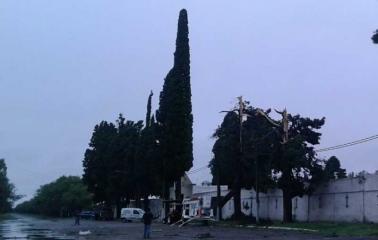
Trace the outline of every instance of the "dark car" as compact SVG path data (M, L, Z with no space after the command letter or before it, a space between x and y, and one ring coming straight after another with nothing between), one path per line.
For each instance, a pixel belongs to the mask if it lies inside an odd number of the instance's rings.
M108 221L109 220L113 220L113 212L111 208L107 208L104 207L100 208L99 208L95 210L95 214L96 220L104 220Z
M83 219L88 219L95 220L96 218L96 213L93 211L83 211L81 212L80 213L80 217Z

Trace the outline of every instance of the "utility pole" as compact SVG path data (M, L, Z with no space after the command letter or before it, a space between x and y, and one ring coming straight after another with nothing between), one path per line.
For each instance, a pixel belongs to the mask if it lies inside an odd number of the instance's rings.
M256 199L256 224L260 224L260 215L259 217L260 205L259 193L258 182L258 158L259 157L255 156L255 162L256 160L255 169L255 183Z
M283 132L282 136L282 140L281 144L285 144L287 143L289 139L288 132L289 125L288 116L286 108L281 112L274 110L282 116L282 118L281 122L278 122L270 118L263 110L259 109L257 109L257 114L261 115L267 119L269 123L273 125L275 127L282 128L282 132ZM255 182L256 198L256 223L259 224L260 222L259 212L260 206L259 192L258 175L258 160L257 155L255 159L256 163L255 166L256 170L255 174L256 178Z
M236 209L240 210L240 212L233 214L238 217L241 211L241 193L240 195L241 189L241 177L242 167L241 167L243 159L243 119L245 106L243 101L243 97L239 95L238 99L238 103L239 107L238 106L239 124L239 156L237 164L237 172L238 172L236 180L236 185L237 195L234 196L234 198L238 207Z
M288 132L289 128L289 123L288 116L286 108L283 108L285 109L281 112L276 110L274 110L282 116L282 118L281 122L278 122L270 118L265 112L260 109L257 109L257 114L259 114L266 118L270 124L271 123L274 126L280 128L283 132L282 136L282 140L281 144L286 144L289 140Z
M241 175L240 177L241 169L241 164L243 156L243 145L242 147L243 141L242 136L243 132L242 127L243 129L243 116L248 114L244 114L245 105L243 101L243 97L239 96L238 98L237 96L238 102L238 108L236 108L230 111L221 111L221 113L226 112L226 113L233 112L237 112L239 119L239 156L236 168L238 173L235 180L235 187L237 188L238 194L237 196L234 196L234 200L236 200L236 204L238 204L240 212L241 210L240 187L241 183ZM217 199L220 199L220 186L218 186L217 193ZM223 209L220 209L220 205L218 205L218 210L220 211Z
M261 109L257 109L257 115L261 115L267 119L269 123L271 123L274 127L281 128L282 132L282 140L281 144L285 144L289 141L288 131L289 125L288 116L286 108L282 112L276 111L278 113L282 116L282 121L276 121L272 119ZM243 141L242 137L243 131L243 116L249 116L248 114L244 113L245 107L242 96L238 96L238 108L231 111L221 111L224 112L237 112L239 117L239 139L240 149L239 147L240 156L238 164L238 171L241 172L240 165L242 161L243 153L243 145L242 147ZM259 224L260 222L260 216L259 212L260 210L259 187L259 179L258 175L259 171L258 157L255 156L255 181L256 203L256 223ZM217 192L217 199L220 200L220 186L218 181ZM237 176L236 182L240 185L240 176ZM221 211L220 205L218 200L218 212ZM219 171L218 173L218 179L219 177Z
M289 140L288 132L289 124L288 116L286 108L283 108L285 109L281 112L280 112L276 110L276 112L280 114L282 117L281 123L282 127L283 134L282 139L282 144L286 144Z
M222 215L221 198L221 194L220 177L220 167L218 166L216 166L217 170L216 168L217 174L217 220L220 221L222 220Z
M240 155L241 157L243 152L242 143L242 132L243 122L244 108L245 108L242 96L240 96L238 97L239 103L239 110L238 108L239 116L239 125L240 123L239 132L239 137L240 151Z
M255 168L255 179L256 205L256 223L259 224L260 222L260 218L259 214L260 206L259 194L258 183L258 160L256 155L255 160L256 161ZM243 154L242 143L242 127L243 117L244 115L248 116L248 114L245 114L244 111L245 106L243 100L241 95L239 98L238 96L239 102L239 111L240 131L240 155L242 159Z

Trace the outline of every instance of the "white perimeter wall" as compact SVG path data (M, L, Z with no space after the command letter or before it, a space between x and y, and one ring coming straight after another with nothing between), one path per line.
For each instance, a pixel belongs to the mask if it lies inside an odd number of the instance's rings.
M296 221L333 221L356 222L373 222L378 223L378 174L367 174L362 177L350 178L335 180L321 186L310 196L296 197L292 199L293 205L293 216ZM260 217L265 219L278 220L283 220L283 206L282 191L278 189L267 191L266 194L260 192ZM256 216L256 209L255 192L252 190L246 190L242 189L241 198L242 210L244 214L249 215ZM233 198L222 208L223 217L228 218L232 216L234 208L233 203ZM216 192L204 193L199 194L216 196ZM225 195L225 191L222 191L222 195Z

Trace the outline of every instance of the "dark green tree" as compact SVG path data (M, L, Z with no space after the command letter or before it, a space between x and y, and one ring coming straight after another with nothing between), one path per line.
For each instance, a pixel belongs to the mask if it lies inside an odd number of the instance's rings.
M159 150L159 145L157 140L156 131L157 126L152 116L150 126L143 129L140 140L138 148L138 152L136 157L137 161L136 168L135 172L137 177L136 181L140 187L139 188L140 195L144 200L144 208L148 207L149 203L148 200L148 196L153 195L159 195L162 189L161 162Z
M35 197L16 206L15 211L23 213L29 213L60 217L71 216L74 211L90 207L92 203L92 196L87 190L87 186L85 186L80 178L75 176L62 176L55 181L40 187L37 191Z
M240 128L239 115L232 111L227 113L221 125L216 131L213 136L216 140L213 149L214 156L209 165L213 176L213 184L219 180L219 184L228 185L231 190L229 194L225 197L221 203L222 207L233 196L235 211L235 218L241 218L240 194L241 188L249 188L254 187L257 192L266 191L267 187L272 186L271 173L271 160L270 158L272 150L268 140L275 134L274 130L264 117L258 115L255 108L248 106L247 101L243 115L247 116L242 125L242 148L240 148Z
M342 168L340 162L338 158L334 156L333 156L326 160L325 163L325 170L324 168L325 176L325 180L328 181L334 179L338 179L345 178L347 177L346 170Z
M191 100L190 73L190 59L188 31L188 24L187 11L184 9L180 11L178 23L178 27L176 43L176 50L174 54L174 65L167 75L164 82L163 89L160 94L159 109L156 116L159 126L159 138L162 155L163 163L164 189L164 197L168 199L168 188L172 183L176 182L176 199L181 200L181 187L180 180L182 175L192 167L193 156L192 133L193 118Z
M375 32L371 39L372 39L372 40L374 44L378 44L378 30L376 31Z
M283 145L281 137L283 133L281 132L273 143L275 149L273 152L273 159L274 159L272 167L275 174L274 178L278 186L283 192L284 222L292 222L292 198L296 196L301 196L313 189L313 185L318 181L321 175L322 167L321 162L316 156L313 146L319 144L321 133L317 132L325 123L325 119L316 119L304 118L299 115L289 115L289 141Z
M134 122L126 119L120 114L115 124L104 121L97 125L91 139L90 146L86 151L85 158L83 163L84 167L84 173L83 178L89 189L94 195L94 200L97 202L105 201L107 205L115 204L118 210L121 206L123 199L137 198L139 195L135 169L138 163L136 156L140 140L141 133L143 126L143 121Z
M14 201L19 200L20 196L15 194L15 188L13 184L9 181L7 174L7 167L4 159L0 159L0 213L2 213L10 211L12 207Z
M214 155L209 165L213 176L213 183L215 184L228 185L231 191L220 204L223 206L230 199L234 196L234 213L238 218L241 214L240 191L243 186L241 180L243 177L241 172L243 168L240 161L240 143L239 139L240 133L239 117L237 113L233 112L230 112L226 114L222 123L217 129L213 135L216 140L212 150Z
M104 202L108 206L114 204L117 208L117 214L119 215L120 209L124 203L131 199L139 200L141 196L141 189L144 183L137 181L138 175L137 171L142 163L136 158L138 153L139 148L141 141L141 137L143 126L143 121L134 122L126 119L120 114L115 124L103 121L98 125L96 125L88 149L86 150L85 157L83 162L84 170L83 180L88 186L89 191L94 194L94 202Z
M103 120L101 123L95 126L89 145L89 147L85 152L83 163L84 172L83 177L83 182L87 185L90 192L94 194L94 202L100 202L105 201L109 205L112 201L112 193L114 189L108 177L114 175L113 164L111 160L114 154L113 145L114 141L117 136L117 128L113 123L109 123Z
M147 128L151 126L151 117L152 99L153 93L151 90L149 97L148 96L147 109L145 123L145 127Z
M216 139L212 150L214 157L210 162L210 166L213 178L214 185L218 176L221 184L231 186L233 185L235 177L238 175L237 169L235 169L235 162L239 155L240 150L239 137L239 120L238 115L234 112L230 112L225 115L222 123L216 130L212 137Z
M137 156L136 157L137 161L135 173L136 173L136 182L140 183L139 191L144 200L144 207L147 208L149 204L148 199L149 195L157 195L161 194L162 184L163 179L161 175L162 165L161 157L160 153L158 135L158 124L156 124L154 116L151 116L151 109L153 92L152 94L152 90L148 98L147 104L146 123L144 128L141 133L140 140L138 144Z
M139 185L143 184L136 181L136 169L139 161L136 156L140 142L140 138L143 127L143 121L134 122L134 121L127 120L120 114L117 120L117 135L113 141L111 148L111 160L109 164L111 169L111 175L109 175L109 180L113 189L112 194L112 200L116 205L118 209L121 207L121 199L129 199L134 198L138 200L140 195L139 190ZM118 215L120 211L117 211Z

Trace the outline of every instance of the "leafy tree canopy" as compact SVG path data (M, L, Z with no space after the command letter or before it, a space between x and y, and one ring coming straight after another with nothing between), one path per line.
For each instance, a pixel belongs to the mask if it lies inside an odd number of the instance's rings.
M2 213L10 211L14 202L15 201L21 198L21 196L20 195L16 195L14 186L9 180L7 174L7 167L4 159L0 159L0 213Z
M112 158L112 154L113 142L117 135L117 128L113 123L109 123L103 120L101 123L95 126L89 145L89 147L85 152L85 156L83 162L84 172L83 179L84 183L88 186L89 191L94 194L94 199L96 202L105 201L110 202L111 194L110 183L108 177L111 173L111 169L110 160Z
M242 128L240 130L240 119L239 114L235 111L231 111L226 114L222 123L217 129L213 136L216 140L213 147L213 152L214 156L209 165L213 176L213 184L217 183L219 179L219 184L228 185L232 190L225 198L223 203L233 196L234 198L235 216L241 216L241 210L239 202L240 194L240 189L243 187L247 188L256 187L258 181L258 191L264 191L273 184L271 173L271 156L272 148L269 143L274 136L275 130L263 116L257 113L257 109L250 106L245 101L244 106ZM239 137L242 136L242 141Z
M87 188L79 177L73 176L62 176L55 181L45 185L42 185L37 191L35 196L30 200L22 203L16 206L15 211L25 213L41 214L51 216L68 216L77 210L83 209L91 206L92 201L92 197L87 190Z
M342 168L340 162L338 158L334 156L333 156L326 160L325 163L325 167L324 171L325 175L325 180L328 181L332 179L338 179L345 178L347 177L346 170Z
M375 32L373 36L372 35L372 40L374 44L378 44L378 30L376 31Z

